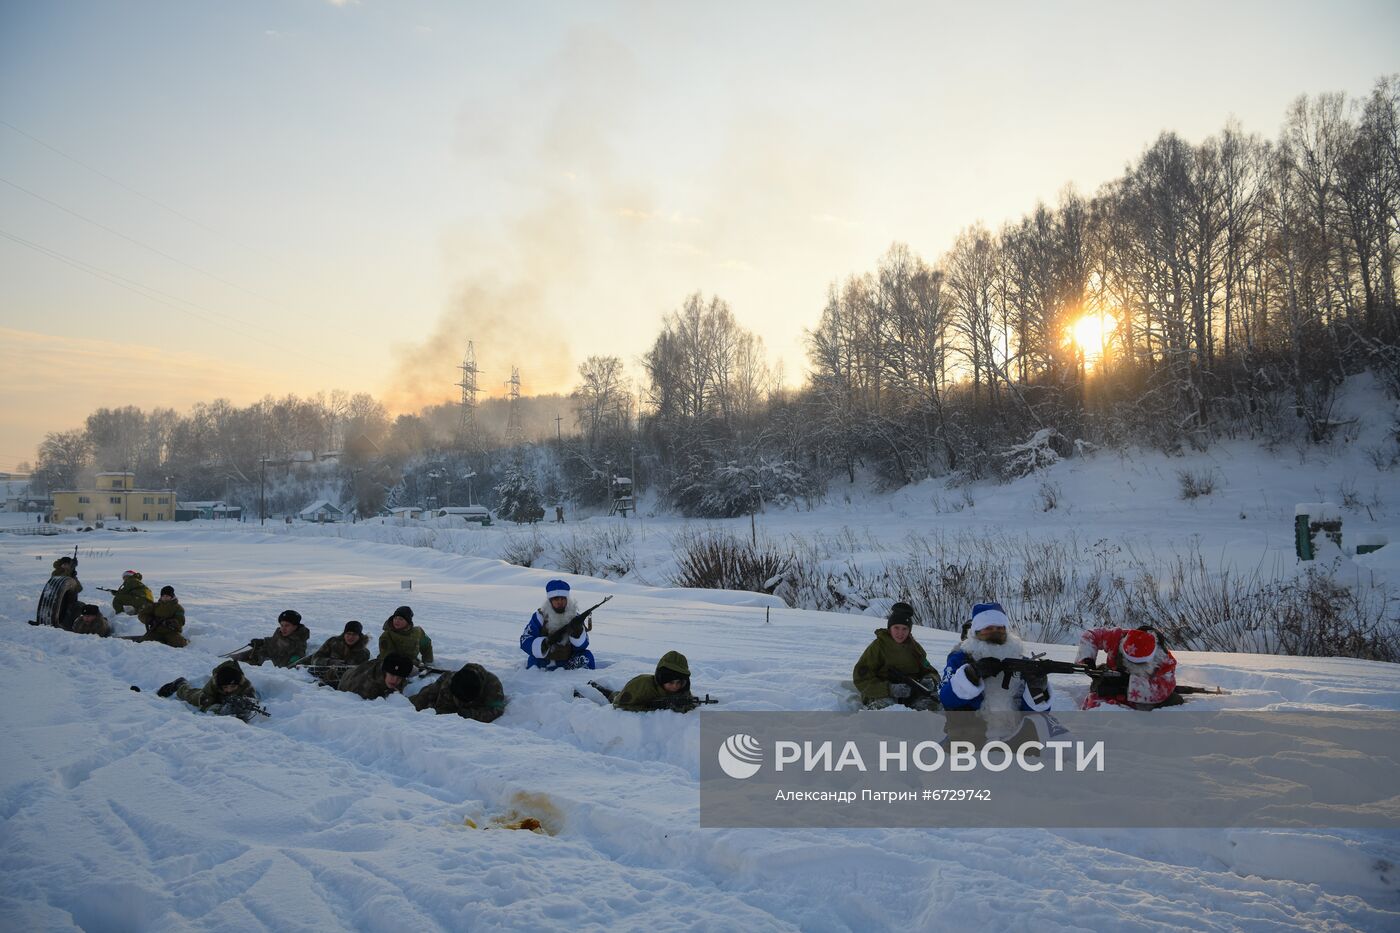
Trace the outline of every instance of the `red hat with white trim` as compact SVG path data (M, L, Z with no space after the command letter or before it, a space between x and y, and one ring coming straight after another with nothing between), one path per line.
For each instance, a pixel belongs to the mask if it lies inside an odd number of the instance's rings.
M1121 653L1126 660L1137 663L1143 663L1151 659L1157 649L1157 639L1153 633L1141 630L1134 630L1125 636L1121 644Z

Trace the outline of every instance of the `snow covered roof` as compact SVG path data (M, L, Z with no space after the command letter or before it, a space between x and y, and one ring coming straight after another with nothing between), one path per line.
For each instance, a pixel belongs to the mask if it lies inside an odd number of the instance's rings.
M445 507L438 510L438 516L453 515L489 515L489 510L483 506L477 505L465 507Z
M336 514L343 514L341 509L333 504L329 500L321 499L309 505L300 511L299 515L302 516L312 515L323 512L332 512Z

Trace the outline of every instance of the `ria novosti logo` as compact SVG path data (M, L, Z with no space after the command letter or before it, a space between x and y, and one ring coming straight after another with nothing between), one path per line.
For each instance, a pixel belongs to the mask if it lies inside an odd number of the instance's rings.
M717 753L719 765L727 776L740 780L752 777L762 768L763 752L761 743L751 735L739 733L730 736L723 742Z

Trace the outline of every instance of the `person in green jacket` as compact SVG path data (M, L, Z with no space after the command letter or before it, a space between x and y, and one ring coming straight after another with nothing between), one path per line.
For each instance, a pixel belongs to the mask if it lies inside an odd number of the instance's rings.
M690 672L687 659L679 652L669 651L659 659L654 674L645 674L632 678L612 699L613 707L620 710L640 712L672 708L684 713L695 699L690 690Z
M354 693L364 699L372 700L382 698L402 691L413 671L412 659L400 654L391 653L383 657L363 663L345 673L337 685L337 690Z
M503 714L506 702L500 679L479 664L467 663L458 672L445 674L409 699L417 711L431 709L438 714L454 714L485 723L492 722Z
M883 709L898 703L918 710L935 710L939 708L938 696L940 677L929 661L925 650L912 636L913 607L904 602L897 602L891 607L885 628L875 630L875 639L865 650L854 666L852 677L865 709Z
M177 599L173 587L168 585L161 588L159 600L150 604L138 613L138 618L146 627L146 632L137 640L144 641L155 641L173 647L185 647L190 642L181 634L185 623L185 616L183 608Z
M370 653L361 623L355 619L347 622L341 635L330 637L311 655L298 662L323 684L334 687L348 669L370 660Z
M124 613L130 615L138 615L141 610L156 601L149 587L144 584L142 573L132 570L123 571L121 586L113 593L112 606L114 613Z
M433 653L431 640L421 627L413 625L413 609L408 606L399 606L385 623L378 643L380 659L391 653L403 654L412 661L428 664L433 663Z
M229 658L218 665L202 688L197 689L189 685L185 678L179 678L160 687L156 694L164 698L174 695L204 712L223 706L235 697L246 697L256 702L258 696L252 684L247 679L237 661Z
M249 648L234 655L235 659L258 667L269 660L277 667L285 668L293 665L305 655L310 634L309 630L301 621L301 614L295 610L288 609L279 614L277 628L272 635L264 639L252 639Z

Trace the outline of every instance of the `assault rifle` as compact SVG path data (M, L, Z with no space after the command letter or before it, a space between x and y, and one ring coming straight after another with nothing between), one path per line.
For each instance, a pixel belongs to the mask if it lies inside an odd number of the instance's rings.
M1126 692L1129 675L1125 672L1078 663L1056 661L1045 658L1043 654L1033 654L1028 658L981 658L975 665L982 678L1002 676L1002 688L1009 688L1011 677L1016 674L1045 675L1056 673L1081 674L1091 677L1094 692L1102 696L1121 696ZM1173 691L1175 695L1203 694L1210 695L1226 695L1229 693L1216 686L1212 688L1178 684Z
M232 715L245 722L250 722L254 716L259 715L270 718L270 713L253 698L246 696L233 696L222 703L215 712L220 715Z
M552 633L544 634L546 652L563 641L571 628L578 623L583 623L585 630L591 630L592 626L590 619L592 613L597 609L613 598L615 594L607 596L599 602L574 616L569 623Z
M720 702L707 694L702 698L692 696L679 696L671 698L663 698L652 703L648 708L652 710L671 710L683 713L689 712L703 705L715 705ZM605 686L594 681L589 681L588 685L596 690L610 703L616 696L619 691ZM574 694L575 698L585 698L584 694L575 688Z
M1053 673L1066 673L1099 676L1102 672L1086 665L1046 659L1043 654L1034 654L1027 658L1003 658L987 657L979 659L974 666L983 679L1001 675L1003 689L1009 689L1011 678L1015 675L1047 675ZM1113 675L1118 672L1106 672Z
M120 590L112 588L100 586L96 586L95 589L102 591L115 594Z
M686 713L694 710L703 705L714 705L720 702L716 699L711 698L708 693L702 698L693 696L668 698L657 700L649 706L651 710L669 710L681 713Z

